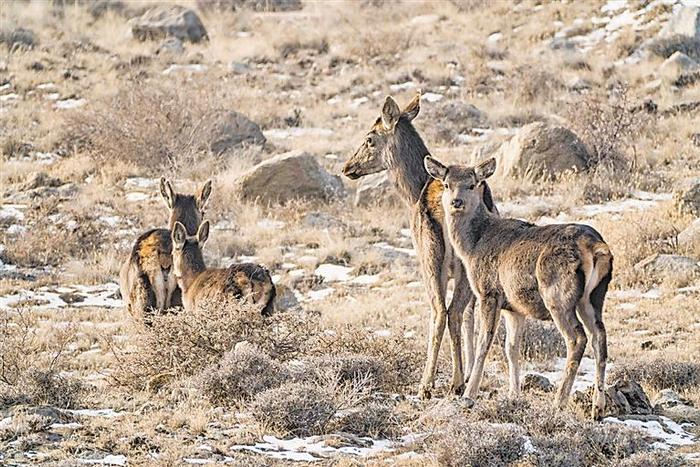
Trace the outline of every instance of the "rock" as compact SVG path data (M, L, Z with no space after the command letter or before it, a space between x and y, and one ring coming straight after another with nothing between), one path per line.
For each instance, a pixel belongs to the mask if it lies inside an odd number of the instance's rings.
M473 127L482 127L488 125L488 119L486 114L473 105L462 101L456 101L452 100L439 104L428 107L427 118L428 121L434 122L437 132L437 136L444 141L453 141L460 134L468 133Z
M634 268L656 276L662 276L659 278L670 277L683 277L700 273L700 262L690 257L672 254L654 254L637 263Z
M295 308L300 304L293 290L286 286L277 283L276 288L276 295L274 304L275 312L283 312Z
M676 51L667 59L663 62L659 69L660 74L667 79L671 81L677 81L684 73L692 71L696 69L698 65L694 60L687 55L679 51Z
M693 133L691 136L691 140L694 146L699 147L700 147L700 133ZM1 68L0 70L1 72Z
M37 44L36 35L32 30L25 28L14 28L16 29L0 31L0 43L5 43L10 51L20 47L30 48Z
M266 140L258 124L257 124L242 114L234 111L229 111L218 114L215 119L210 138L210 150L215 154L219 155L242 146L251 144L264 145Z
M179 38L175 37L168 37L160 43L158 47L155 52L156 55L167 56L176 56L184 54L184 47L182 42Z
M694 408L690 402L681 398L677 393L670 389L665 389L660 392L659 396L654 402L654 412L667 417L678 423L689 423L700 424L700 409Z
M689 188L674 194L674 198L677 209L682 214L689 214L700 218L700 179L697 179L691 184Z
M141 16L130 20L132 35L140 41L163 39L169 36L175 37L183 41L189 41L194 43L209 39L207 32L198 16L193 10L175 5L171 6L160 6L152 8L147 11Z
M523 177L534 179L542 177L554 177L567 171L572 170L581 171L587 169L590 163L590 156L584 143L569 129L562 127L550 126L541 122L535 122L522 127L519 132L508 141L504 142L494 155L497 161L496 173L500 176Z
M217 9L223 11L234 11L245 8L255 11L270 12L289 11L300 10L303 6L301 0L198 0L197 4L200 9L204 11L210 9Z
M60 179L50 176L44 172L36 172L17 189L20 191L25 191L34 189L42 187L56 187L60 186L64 184Z
M321 212L308 212L301 221L305 226L320 230L330 229L331 230L344 230L348 227L344 222L329 214Z
M298 150L278 155L256 165L237 179L235 190L242 199L265 202L283 202L295 199L324 200L345 196L345 189L339 177L329 174L312 155Z
M678 234L677 238L679 247L683 250L688 251L700 251L700 218L697 219L685 229Z
M545 376L538 374L534 374L526 374L523 380L522 385L522 390L528 392L532 391L547 392L552 392L555 388L553 384Z
M591 89L591 83L588 81L580 77L574 77L568 84L569 90L578 92Z
M354 205L364 207L372 205L378 205L382 204L397 205L401 204L400 197L396 194L396 190L389 178L387 171L383 171L378 173L365 176L359 180L354 200Z
M241 62L231 62L229 67L232 73L241 75L242 74L246 74L251 71L250 66L246 64Z
M78 193L78 186L72 183L69 183L56 187L45 186L23 191L12 191L6 192L6 200L16 203L21 203L30 202L35 199L43 199L53 197L64 200L73 198Z
M666 37L683 36L700 39L700 7L696 6L683 6L673 15L662 30L660 34L661 37Z
M647 396L641 387L636 381L628 380L619 380L605 390L605 416L647 416L652 414L652 407ZM590 410L594 388L592 386L583 391L576 391L573 396L574 403L585 410Z

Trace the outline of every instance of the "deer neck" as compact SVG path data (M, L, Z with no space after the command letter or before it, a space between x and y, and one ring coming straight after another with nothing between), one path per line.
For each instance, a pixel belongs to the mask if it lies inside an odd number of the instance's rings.
M422 190L430 178L425 170L423 160L429 153L422 139L409 121L401 118L396 126L393 143L389 148L390 153L387 155L389 176L402 199L411 206L419 201Z
M498 217L490 212L482 202L474 211L468 213L447 211L448 231L451 241L461 256L470 257L474 252L478 243L487 236L489 231Z
M191 247L182 252L183 256L182 274L178 279L178 284L184 295L199 275L206 270L206 268L201 251L198 247Z

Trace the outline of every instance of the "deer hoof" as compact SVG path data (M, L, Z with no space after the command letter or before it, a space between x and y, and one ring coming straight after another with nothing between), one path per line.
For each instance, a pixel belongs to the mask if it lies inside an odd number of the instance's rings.
M427 385L421 384L420 388L419 389L419 394L418 394L421 400L427 400L431 399L432 394L431 393L431 388Z
M462 383L458 385L454 383L453 383L450 388L450 393L453 395L460 397L464 394L465 390L465 385L466 384Z

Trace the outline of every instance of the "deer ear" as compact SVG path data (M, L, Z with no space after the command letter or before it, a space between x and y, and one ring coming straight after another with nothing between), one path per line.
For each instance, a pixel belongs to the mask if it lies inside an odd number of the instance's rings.
M407 106L403 109L403 115L407 117L411 121L417 116L420 110L420 104L421 92L422 91L418 90L416 95Z
M393 130L400 117L401 112L396 102L391 96L387 96L384 104L382 110L381 118L383 126L386 130Z
M200 245L202 245L207 241L209 234L209 229L210 225L208 220L202 223L199 227L197 234L197 240Z
M427 155L424 159L424 166L428 174L433 178L442 181L444 181L447 175L448 169L441 163L435 159Z
M180 250L184 247L187 237L187 233L186 229L182 223L176 222L173 229L172 233L172 237L173 245L175 249Z
M207 180L202 188L198 197L197 203L199 208L201 212L205 211L208 201L212 191L212 180Z
M168 208L171 209L173 208L175 199L175 193L173 188L171 182L163 177L161 177L160 182L160 189L161 195L165 201Z
M474 168L475 174L478 182L485 180L494 174L496 167L496 162L495 158L491 158L481 163Z

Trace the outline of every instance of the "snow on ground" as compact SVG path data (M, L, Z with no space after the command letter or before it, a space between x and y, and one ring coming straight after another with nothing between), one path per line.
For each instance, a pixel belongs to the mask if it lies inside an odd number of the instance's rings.
M266 139L282 139L306 137L330 137L333 133L331 129L309 127L305 128L299 127L291 127L293 128L275 129L266 130L263 133Z
M55 309L69 306L74 307L94 307L115 308L124 305L120 299L114 298L119 288L114 282L105 284L93 286L80 285L53 287L42 287L34 291L21 291L10 295L0 296L0 309L9 309L18 307L25 303L32 303L33 308L41 310Z
M679 424L664 416L659 416L660 421L654 420L647 420L649 421L629 419L623 420L613 417L607 417L603 419L604 422L616 424L620 424L643 431L648 435L661 441L652 443L652 447L656 449L668 450L673 446L691 445L695 443L695 437L687 431Z

